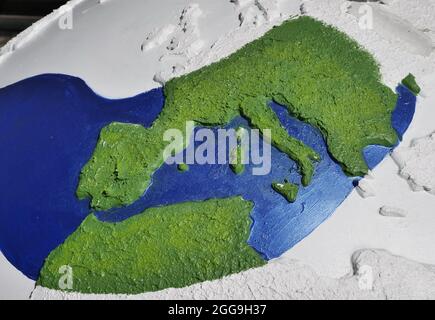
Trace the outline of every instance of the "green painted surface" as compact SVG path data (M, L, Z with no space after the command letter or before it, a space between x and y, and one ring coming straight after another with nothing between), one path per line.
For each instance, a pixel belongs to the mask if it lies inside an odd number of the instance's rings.
M58 270L63 266L68 266L72 269L73 291L85 293L127 293L131 294L157 290L173 287L182 287L203 281L216 279L251 268L264 265L265 261L247 244L251 223L250 214L253 204L238 197L223 199L217 199L200 202L186 203L150 209L121 223L107 223L98 221L94 215L90 215L82 224L77 231L68 238L65 243L53 251L49 256L41 272L38 284L48 288L59 289L59 280L62 276Z
M282 195L288 202L292 203L296 201L297 196L299 189L297 185L290 183L287 180L283 183L274 182L271 187L278 193Z
M237 146L235 149L233 149L230 155L230 167L235 174L238 175L242 174L245 170L245 167L244 162L245 164L246 151L243 144L244 140L247 136L247 129L242 127L238 127L236 130Z
M181 172L185 172L189 170L189 166L187 164L183 163L182 163L177 166L179 171Z
M398 97L380 82L379 69L372 56L344 34L309 17L302 17L285 23L273 29L260 39L252 42L227 58L189 74L169 81L164 88L166 100L162 113L150 128L128 124L114 123L103 129L93 156L83 169L77 193L80 198L90 197L94 208L101 210L130 204L141 196L149 184L152 173L160 167L164 161L162 153L168 142L164 142L162 137L167 128L175 128L185 131L185 122L191 120L200 125L219 126L227 124L235 117L242 115L248 119L253 127L272 130L272 144L295 160L301 170L303 186L310 183L315 164L319 157L310 147L289 136L267 104L271 99L286 106L292 115L315 126L322 132L331 154L349 175L364 175L368 169L362 154L363 147L372 144L391 146L397 141L397 136L391 125L391 115Z
M238 175L242 174L245 170L245 166L243 163L243 155L244 151L242 146L240 145L238 145L233 151L233 155L232 155L235 159L234 163L230 164L230 166L233 172Z
M402 84L408 88L412 93L417 96L421 91L421 89L417 83L414 75L412 74L407 74L409 75L402 80Z

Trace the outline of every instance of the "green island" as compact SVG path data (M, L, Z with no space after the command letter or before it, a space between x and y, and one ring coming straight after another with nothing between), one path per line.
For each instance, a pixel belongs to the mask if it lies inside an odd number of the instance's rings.
M247 132L246 128L240 127L236 128L237 147L232 150L230 156L231 161L230 162L230 167L235 174L238 175L242 174L245 170L244 159L246 155L245 154L244 146L242 145L244 137L246 136Z
M402 84L408 88L413 94L417 96L421 91L421 89L417 83L414 75L410 73L402 80Z
M271 184L273 189L274 190L281 195L290 203L291 203L295 202L299 191L299 187L296 185L289 182L285 180L284 183L275 182Z
M233 172L238 175L242 174L245 170L245 166L243 163L243 155L244 151L242 146L240 145L239 145L232 151L232 155L235 159L234 163L232 164L230 164L230 166Z
M183 172L185 172L189 170L189 166L187 164L183 163L182 163L177 166L178 170L178 171Z
M259 39L248 44L227 58L186 75L169 81L164 87L165 103L162 112L150 128L133 124L113 123L102 129L94 154L82 171L77 192L79 199L90 198L92 207L99 210L128 205L138 199L149 186L152 174L164 163L163 151L169 142L163 141L164 132L170 128L180 129L188 137L192 132L185 132L186 120L202 126L223 126L239 115L245 117L252 127L261 130L272 129L271 143L279 150L285 153L298 164L304 187L310 183L319 155L304 143L288 135L276 115L267 104L272 100L286 107L291 115L318 128L325 139L330 153L348 175L363 176L368 170L362 154L363 147L372 144L391 146L397 141L397 136L391 125L391 117L397 98L393 91L381 83L378 65L369 53L341 32L309 17L301 17L274 28Z
M48 288L59 289L60 268L66 265L71 267L73 279L73 291L85 293L127 293L131 294L164 289L184 287L202 281L216 279L251 268L261 266L266 263L255 250L247 245L251 224L250 213L253 207L252 203L244 200L240 197L217 199L201 202L185 203L149 209L120 223L112 223L100 222L94 215L90 215L74 233L60 246L50 254L41 272L38 284Z

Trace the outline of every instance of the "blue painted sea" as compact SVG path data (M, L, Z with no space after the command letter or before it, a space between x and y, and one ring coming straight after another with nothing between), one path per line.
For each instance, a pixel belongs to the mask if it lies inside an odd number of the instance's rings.
M146 127L150 126L160 112L164 104L164 98L161 88L127 99L111 100L95 95L81 79L63 75L42 75L24 80L0 90L0 164L3 172L0 181L0 249L9 261L29 278L36 279L45 259L49 253L73 233L90 212L88 201L79 201L75 195L81 169L90 158L96 145L100 129L114 121L141 124ZM272 147L272 172L267 176L252 176L252 166L248 165L243 175L235 175L227 165L191 165L189 171L180 174L175 165L164 165L153 174L152 184L143 196L130 206L96 213L102 221L121 221L151 207L187 201L193 201L241 195L255 204L252 214L253 224L248 243L267 259L278 257L304 238L331 215L352 190L357 179L345 176L339 166L331 159L320 132L316 129L291 117L283 107L273 103L271 107L276 113L289 134L303 141L322 155L322 161L318 163L311 186L301 188L297 201L291 204L271 189L271 183L285 179L299 184L300 180L296 164L285 155ZM415 110L416 98L404 87L400 85L397 90L400 97L392 119L392 124L401 137L411 122ZM377 165L391 149L371 145L364 151L367 162L371 168ZM226 127L248 126L244 119L238 118Z

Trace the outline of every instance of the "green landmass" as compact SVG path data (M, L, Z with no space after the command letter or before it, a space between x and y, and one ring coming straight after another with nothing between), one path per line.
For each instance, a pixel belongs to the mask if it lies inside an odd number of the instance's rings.
M179 204L149 209L120 223L112 223L100 222L94 215L90 215L74 233L60 246L49 255L41 272L38 284L51 289L59 289L59 280L62 275L58 272L62 266L68 266L72 269L73 291L85 293L119 293L132 294L159 290L172 287L180 288L199 282L216 279L251 268L264 265L265 261L247 243L251 225L250 213L254 204L239 197Z
M243 153L244 151L241 145L238 145L235 149L234 151L233 149L235 159L235 163L230 164L230 166L232 170L235 174L239 175L243 173L245 169L245 166L242 161L243 161Z
M421 91L421 89L417 83L414 75L410 73L409 75L402 80L402 84L408 88L413 94L417 96Z
M79 198L90 198L92 207L100 211L131 204L141 196L150 184L151 176L164 162L163 151L168 144L163 138L166 129L180 129L188 139L192 132L186 129L186 121L192 121L199 126L225 126L238 116L246 118L252 128L258 128L264 135L267 128L271 130L270 142L297 163L301 174L301 183L305 186L310 183L319 155L304 143L290 136L268 104L273 101L285 106L291 115L318 128L325 139L330 153L348 175L364 175L368 169L362 154L363 147L373 144L392 146L397 142L397 134L391 126L391 116L398 96L380 82L379 68L373 58L355 42L335 29L308 17L303 17L284 23L225 59L184 76L169 81L165 86L165 105L160 115L150 128L128 123L113 123L103 128L93 155L82 171L77 192ZM101 222L91 214L66 241L48 256L37 284L59 290L60 268L66 265L73 269L73 290L85 293L138 293L174 287L184 287L198 282L215 279L265 264L259 254L247 244L251 226L250 213L254 204L237 197L151 208L120 223ZM286 182L273 183L271 187L290 202L295 202L299 186ZM243 147L236 148L237 161L232 167L235 173L241 173L244 168L241 162ZM408 78L404 83L416 89ZM182 151L187 145L180 145L176 153ZM187 168L181 164L178 169L182 171Z
M276 182L272 183L272 188L278 193L284 197L288 202L292 203L296 201L299 189L299 187L298 186L287 181L283 182L285 183L280 183Z
M183 163L182 163L177 166L177 167L180 172L185 172L189 170L189 166L187 164Z
M232 150L230 159L232 160L230 164L230 167L234 173L238 175L242 174L245 170L244 159L245 155L245 151L242 145L242 140L243 138L246 134L246 129L239 127L236 131L237 143L238 143L237 147L233 150Z
M251 126L260 130L271 129L272 133L271 142L276 148L285 153L297 163L305 186L309 184L319 155L304 143L288 135L268 103L273 100L285 106L292 115L318 128L325 139L330 153L348 175L363 176L368 169L362 154L363 147L373 144L392 146L397 142L397 135L391 125L391 114L396 104L397 96L380 82L379 68L372 56L344 34L335 29L309 17L302 17L284 23L268 32L261 38L248 44L227 58L184 76L169 81L164 88L166 100L162 112L150 128L129 124L113 123L103 129L93 155L82 171L77 192L79 198L91 198L92 207L102 210L130 204L141 196L149 185L151 176L163 163L162 153L167 144L162 138L166 129L173 128L185 131L185 121L194 121L198 126L223 126L239 115L247 118ZM184 132L188 137L192 132Z

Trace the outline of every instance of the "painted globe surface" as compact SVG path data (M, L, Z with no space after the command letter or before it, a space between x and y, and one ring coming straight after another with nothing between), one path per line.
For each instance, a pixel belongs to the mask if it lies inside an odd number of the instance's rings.
M28 277L49 288L59 289L59 270L65 266L74 270L76 291L91 293L136 293L183 286L224 276L262 265L280 256L308 235L332 214L358 183L365 170L374 168L398 143L412 121L416 100L412 84L399 85L394 93L382 84L377 66L372 57L342 33L311 18L304 17L288 21L221 61L170 81L162 87L126 99L108 99L97 94L80 78L62 74L43 74L28 78L0 89L0 133L2 149L0 164L4 170L0 184L0 249L10 262ZM260 138L260 155L265 144L271 144L271 171L264 175L252 175L253 169L259 165L248 161L238 173L228 164L167 164L161 158L163 129L182 128L188 119L196 124L190 141L184 147L200 148L204 141L195 138L201 129L208 128L217 137L220 129L272 130L271 141ZM352 160L351 149L364 160L363 171ZM348 63L333 53L359 57ZM285 191L286 186L297 193L291 197ZM366 102L351 100L363 96L367 98Z

